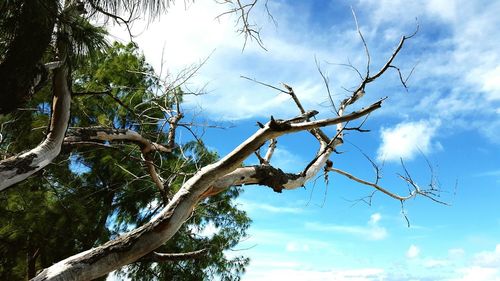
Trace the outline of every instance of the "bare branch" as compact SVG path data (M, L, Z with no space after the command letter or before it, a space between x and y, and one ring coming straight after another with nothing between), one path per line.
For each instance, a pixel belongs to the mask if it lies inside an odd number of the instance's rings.
M269 87L283 93L288 94L288 92L279 88L263 82L261 82L253 78L251 78L244 76L240 76L240 78L246 79L262 85L268 87Z
M347 177L350 179L362 184L370 186L395 199L404 201L414 197L417 195L417 192L413 192L406 196L402 196L395 194L380 186L378 184L372 183L356 177L351 174L336 168L331 167L327 169L330 171L335 172L342 175Z
M84 141L128 141L136 143L140 145L143 152L148 153L154 151L158 151L166 153L169 153L173 150L160 144L152 142L142 136L138 133L134 131L127 129L116 129L101 127L82 127L80 128L73 128L68 132L68 136L63 140L67 143L77 142Z
M233 8L217 16L216 19L218 19L226 15L233 14L237 15L236 25L241 24L241 26L238 30L239 33L244 35L244 44L242 50L244 50L247 44L248 39L255 40L262 49L267 51L260 36L260 30L255 29L257 28L255 24L250 23L249 16L258 1L254 0L248 3L244 3L239 0L224 0L219 3L228 4L232 4ZM266 10L267 8L267 2L266 4ZM268 14L270 14L268 10Z
M367 59L366 70L365 80L369 78L370 76L370 69L371 59L368 46L360 29L356 15L353 8L351 7L352 14L355 22L357 31L362 41L366 54Z
M318 61L317 60L315 56L315 61L317 68L318 72L319 72L322 78L327 91L328 97L331 105L334 110L337 114L338 116L338 111L336 107L335 103L333 100L332 95L330 89L328 76L327 78L321 69L321 68Z
M204 249L188 252L182 253L164 253L152 252L141 258L141 259L137 260L137 262L141 262L145 261L150 262L168 262L181 261L191 259L196 259L208 253L208 249L204 247Z
M272 156L276 147L277 143L277 140L275 139L271 139L266 154L263 159L264 160L264 164L269 164Z
M419 27L418 22L417 25L415 32L409 36L402 36L400 41L397 46L395 50L386 63L376 74L368 78L367 77L366 83L369 83L375 80L383 74L389 67L398 54L402 48L404 44L404 43L407 39L411 39L414 35L415 36L418 31Z

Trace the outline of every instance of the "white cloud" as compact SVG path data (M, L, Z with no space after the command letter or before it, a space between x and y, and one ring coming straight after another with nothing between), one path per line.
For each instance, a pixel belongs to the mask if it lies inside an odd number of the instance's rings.
M440 125L440 122L436 120L432 121L421 120L423 121L400 123L392 128L383 128L381 132L381 138L382 142L377 153L377 159L380 161L399 161L400 157L404 160L411 160L419 153L419 149L423 153L429 153L440 145L432 141Z
M313 223L306 223L306 227L312 230L329 232L349 234L355 235L362 238L370 240L382 240L388 237L388 232L386 228L379 225L378 223L382 216L378 213L374 213L370 218L366 226L338 225L327 224Z
M419 256L420 252L420 248L415 245L411 244L406 253L407 258L412 259L413 259Z
M494 251L483 251L478 253L474 255L471 261L469 266L457 269L456 271L459 277L450 281L473 281L477 280L496 281L500 281L500 244L496 244Z
M244 277L244 280L251 281L255 280L262 281L272 280L303 281L303 280L314 281L332 280L341 281L365 281L384 280L385 273L383 269L377 268L363 268L361 269L337 269L321 271L302 269L275 269L263 272L254 272Z
M370 216L369 224L375 225L376 224L380 221L382 217L380 213L375 213Z
M500 268L500 244L497 244L494 251L484 251L479 253L474 256L473 263L476 265L484 267L491 267Z
M309 11L299 11L308 14L298 19L294 16L298 5L290 5L285 2L270 2L279 24L277 29L267 22L265 11L254 9L253 20L264 26L262 35L269 51L265 52L252 44L241 54L243 38L235 33L234 17L230 16L215 21L214 17L229 8L224 5L218 5L209 0L190 5L185 12L184 5L176 5L157 22L151 23L147 29L139 23L134 26L143 33L136 40L144 51L149 62L158 67L161 61L162 48L165 44L165 66L174 72L186 65L197 62L216 50L212 57L192 81L192 85L202 86L208 83L207 89L211 94L194 98L189 96L185 101L191 106L201 105L207 115L217 119L230 119L234 120L257 117L268 117L271 113L281 118L292 116L297 112L286 95L280 95L272 90L238 78L242 74L276 85L280 82L287 82L293 86L307 108L315 108L327 113L318 104L326 101L326 94L314 64L314 57L336 63L344 63L348 59L360 68L364 61L363 49L352 25L347 22L334 23L335 32L307 32L315 15ZM400 35L410 33L418 16L421 27L419 34L408 43L409 53L404 50L398 66L409 68L419 60L418 66L410 82L411 96L391 99L382 112L396 112L401 115L418 113L425 118L432 114L433 118L440 118L446 126L455 128L467 122L469 128L474 127L489 138L500 142L498 134L490 133L500 129L500 122L491 125L491 118L498 118L498 106L484 101L500 102L499 62L500 58L497 46L500 34L495 29L500 23L497 12L500 8L500 1L396 0L360 0L356 9L371 50L371 55L374 62L385 59ZM340 87L352 87L358 77L349 71L341 68L334 68L331 76L334 97L341 99L343 93ZM398 79L388 75L390 83L376 84L391 92L393 88L386 88ZM368 92L367 97L377 98L376 91ZM474 122L470 123L470 114L474 114ZM346 8L346 15L351 12Z
M488 98L492 100L500 100L500 65L493 69L491 69L486 71L482 77L482 87L483 91L487 93Z
M453 1L445 0L429 0L428 2L427 0L427 5L425 6L426 10L435 15L439 16L441 19L450 21L455 20L456 17L457 3Z
M478 266L472 266L464 268L458 270L458 273L463 276L455 279L450 279L450 281L479 281L477 280L486 281L499 281L500 277L498 268L486 268Z
M166 14L159 19L149 23L139 20L135 21L131 33L138 36L133 39L140 46L144 53L148 62L154 66L157 71L162 63L170 70L177 71L208 56L214 49L225 46L231 46L238 47L240 41L235 31L231 16L223 17L217 20L216 16L226 11L227 6L204 1L185 5L179 3L171 6ZM109 32L119 40L125 41L129 40L128 33L122 28L114 25Z

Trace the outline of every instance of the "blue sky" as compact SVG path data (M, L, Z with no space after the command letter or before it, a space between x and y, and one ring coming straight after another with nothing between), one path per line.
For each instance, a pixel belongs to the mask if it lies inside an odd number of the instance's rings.
M188 98L185 108L193 111L197 119L222 125L227 129L204 129L205 144L224 155L256 130L255 121L265 123L271 114L280 119L292 117L298 112L289 97L240 78L242 74L278 86L281 81L292 86L306 108L320 110L320 116L331 116L325 88L315 64L315 57L329 76L335 100L346 96L344 88L352 88L359 83L356 73L338 64L349 62L364 70L366 58L351 12L352 5L371 53L373 70L378 69L391 53L402 35L412 34L418 21L419 33L408 42L395 62L406 75L416 65L406 92L394 71L367 88L362 106L388 96L382 108L370 116L366 126L371 133L350 133L340 150L345 153L333 156L334 165L368 180L374 179L373 170L358 148L383 165L383 186L402 194L408 190L397 174L403 172L398 159L403 158L408 169L421 185L427 184L431 174L425 158L430 161L443 190L441 198L452 206L444 206L423 198L407 202L404 209L412 225L408 228L399 203L381 194L375 194L370 207L359 200L372 192L368 188L331 173L327 187L321 178L302 189L277 194L266 188L248 185L238 203L254 219L247 239L228 255L245 254L253 260L242 280L500 280L500 36L500 1L448 1L442 0L416 1L390 0L328 1L287 1L269 0L269 8L278 25L269 19L262 6L256 7L252 20L259 24L266 52L251 41L242 53L243 38L235 33L234 18L229 16L213 19L228 8L210 1L198 2L187 7L179 4L160 20L147 25L137 23L134 30L139 36L135 39L151 64L159 71L163 61L163 75L171 79L184 67L198 63L210 55L209 60L187 86L191 89L203 89L207 95ZM300 171L316 151L316 143L306 133L281 139L272 163L287 171ZM126 38L117 28L113 32L115 39ZM190 138L185 131L179 138Z

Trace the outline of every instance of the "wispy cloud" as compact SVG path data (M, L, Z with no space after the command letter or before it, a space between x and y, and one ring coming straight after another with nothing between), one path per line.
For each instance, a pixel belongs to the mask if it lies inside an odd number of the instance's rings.
M436 268L448 266L450 263L450 261L445 259L434 259L430 258L423 261L423 266L427 268Z
M302 243L295 241L291 241L286 244L286 251L291 252L306 252L310 251L310 246L307 244Z
M353 280L359 281L378 280L384 280L384 270L379 268L344 269L337 269L321 271L302 269L286 269L275 269L264 272L254 272L244 277L244 279L249 281L256 280L262 281L271 280L279 280L298 281L307 280L311 281L336 280L340 281Z
M369 222L365 226L351 225L340 225L324 224L316 223L312 222L306 223L306 228L317 231L332 232L337 233L350 234L358 236L358 237L370 240L381 240L385 239L388 235L387 229L379 225L379 223L381 216L378 212L371 215Z
M453 248L448 250L448 254L449 258L454 259L460 258L464 256L465 254L465 250L461 248Z
M264 245L268 248L275 246L279 249L281 255L282 251L286 249L289 244L291 248L300 245L307 245L307 248L312 252L320 250L324 251L335 252L334 246L331 244L321 239L315 239L302 232L298 233L296 232L277 229L258 228L249 230L249 239L244 242L250 244ZM268 255L270 253L265 251L264 255ZM254 248L259 251L258 247ZM300 250L300 247L296 248Z
M238 204L245 210L252 213L255 212L273 213L278 214L296 214L303 213L306 211L304 207L299 207L279 206L275 206L270 204L252 201L239 199Z
M423 256L419 247L412 244L407 250L406 255L408 259L406 263L402 264L402 269L410 272L412 267L419 267L427 269L429 271L414 272L412 278L419 280L430 280L463 281L487 280L495 281L500 280L500 244L496 245L495 249L488 251L481 251L466 258L465 251L461 248L453 248L448 250L448 254L439 258Z
M496 177L500 176L500 169L496 170L494 170L482 172L478 174L477 174L474 176L481 177L486 177L484 176L491 177Z
M303 170L306 166L308 162L297 154L290 151L283 146L278 146L275 150L272 158L271 159L271 164L281 169L286 172L298 172Z

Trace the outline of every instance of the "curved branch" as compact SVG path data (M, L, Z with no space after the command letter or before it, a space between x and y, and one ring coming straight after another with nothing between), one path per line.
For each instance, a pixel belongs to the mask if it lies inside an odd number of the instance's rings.
M49 131L44 141L36 147L22 154L0 161L0 191L5 189L25 179L36 172L40 170L50 163L60 152L64 137L68 124L70 113L71 92L68 84L69 68L65 65L54 70L53 85L53 90L54 94L52 104L52 113Z
M370 186L387 195L395 199L402 201L404 201L414 197L418 194L417 190L415 190L408 195L406 196L401 196L387 190L377 184L370 182L364 180L356 177L351 174L339 169L331 167L330 167L325 170L327 171L331 171L347 177L350 179L362 184Z
M448 205L447 203L439 200L435 198L435 194L428 190L423 190L410 178L401 176L404 180L408 182L414 189L406 196L401 196L394 193L386 189L375 183L369 182L359 178L349 173L339 169L331 167L329 167L324 170L335 172L344 176L359 183L370 186L383 193L389 196L402 202L415 197L419 195L426 197L436 202L441 204Z

